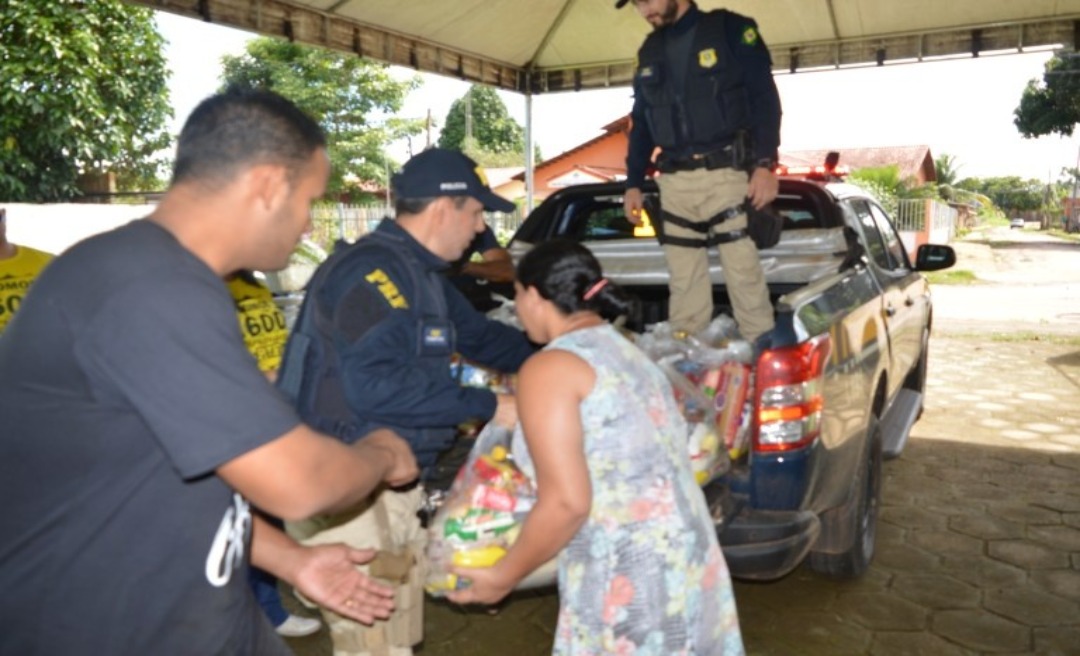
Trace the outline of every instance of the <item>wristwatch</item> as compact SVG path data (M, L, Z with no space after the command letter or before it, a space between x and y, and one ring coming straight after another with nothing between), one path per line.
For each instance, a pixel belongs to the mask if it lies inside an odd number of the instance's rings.
M777 161L772 158L767 157L765 158L761 158L755 161L754 168L765 168L771 171L776 169L777 165Z

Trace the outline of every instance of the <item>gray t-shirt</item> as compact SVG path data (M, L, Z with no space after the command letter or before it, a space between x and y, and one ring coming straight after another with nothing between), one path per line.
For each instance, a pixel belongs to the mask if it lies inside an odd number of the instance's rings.
M40 277L0 341L0 591L0 654L139 654L291 654L261 614L247 583L251 522L247 502L215 475L215 468L286 433L300 423L293 409L262 375L243 343L235 311L224 282L156 223L138 221L87 240L56 259Z

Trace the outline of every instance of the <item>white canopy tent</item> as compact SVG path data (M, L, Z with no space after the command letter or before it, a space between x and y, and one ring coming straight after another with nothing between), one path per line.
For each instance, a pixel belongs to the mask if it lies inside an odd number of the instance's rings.
M614 10L614 0L127 0L138 4L248 31L344 51L386 62L520 92L526 95L527 185L530 204L532 195L531 96L538 93L623 86L631 83L634 56L649 28L631 6ZM983 55L1057 46L1073 48L1080 39L1080 0L729 0L698 0L702 10L723 6L755 18L770 48L777 73Z

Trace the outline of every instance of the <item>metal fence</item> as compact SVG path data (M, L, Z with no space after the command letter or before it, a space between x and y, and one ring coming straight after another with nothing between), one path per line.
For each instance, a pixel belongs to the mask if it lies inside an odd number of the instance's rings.
M949 241L955 236L956 225L958 216L957 210L940 201L928 199L900 199L894 221L898 230L902 232L925 232L931 235L935 235L940 240L942 236L947 237L942 243Z
M930 202L927 212L930 222L929 239L931 243L950 243L956 234L959 212L955 209L942 202L934 200Z
M901 231L916 232L922 232L926 223L926 206L925 199L898 199L897 206L896 216L893 217L897 230Z
M311 214L313 229L310 239L329 252L337 240L344 240L351 243L374 229L382 219L393 214L393 209L383 204L363 205L338 204L313 206ZM523 220L519 210L512 213L489 212L485 214L485 221L495 232L501 244L505 244Z

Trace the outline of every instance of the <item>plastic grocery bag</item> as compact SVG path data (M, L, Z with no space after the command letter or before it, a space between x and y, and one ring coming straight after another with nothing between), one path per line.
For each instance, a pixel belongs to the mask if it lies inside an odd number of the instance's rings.
M678 404L688 427L688 453L693 474L698 484L703 486L728 470L730 463L717 431L716 413L713 399L704 392L702 384L697 378L705 368L679 354L662 357L658 364L668 377Z
M703 486L729 469L731 460L744 454L749 432L747 401L751 375L749 364L752 354L751 345L740 337L732 319L720 314L706 329L694 335L677 335L666 322L652 325L638 340L638 345L666 372L688 425L688 451L693 472L698 483Z
M429 527L427 553L429 566L424 589L433 596L443 596L446 592L467 587L467 582L458 580L450 570L451 566L470 567L487 567L496 563L518 536L525 517L536 501L535 488L530 480L514 463L510 453L511 431L489 422L478 435L466 463L458 473Z

